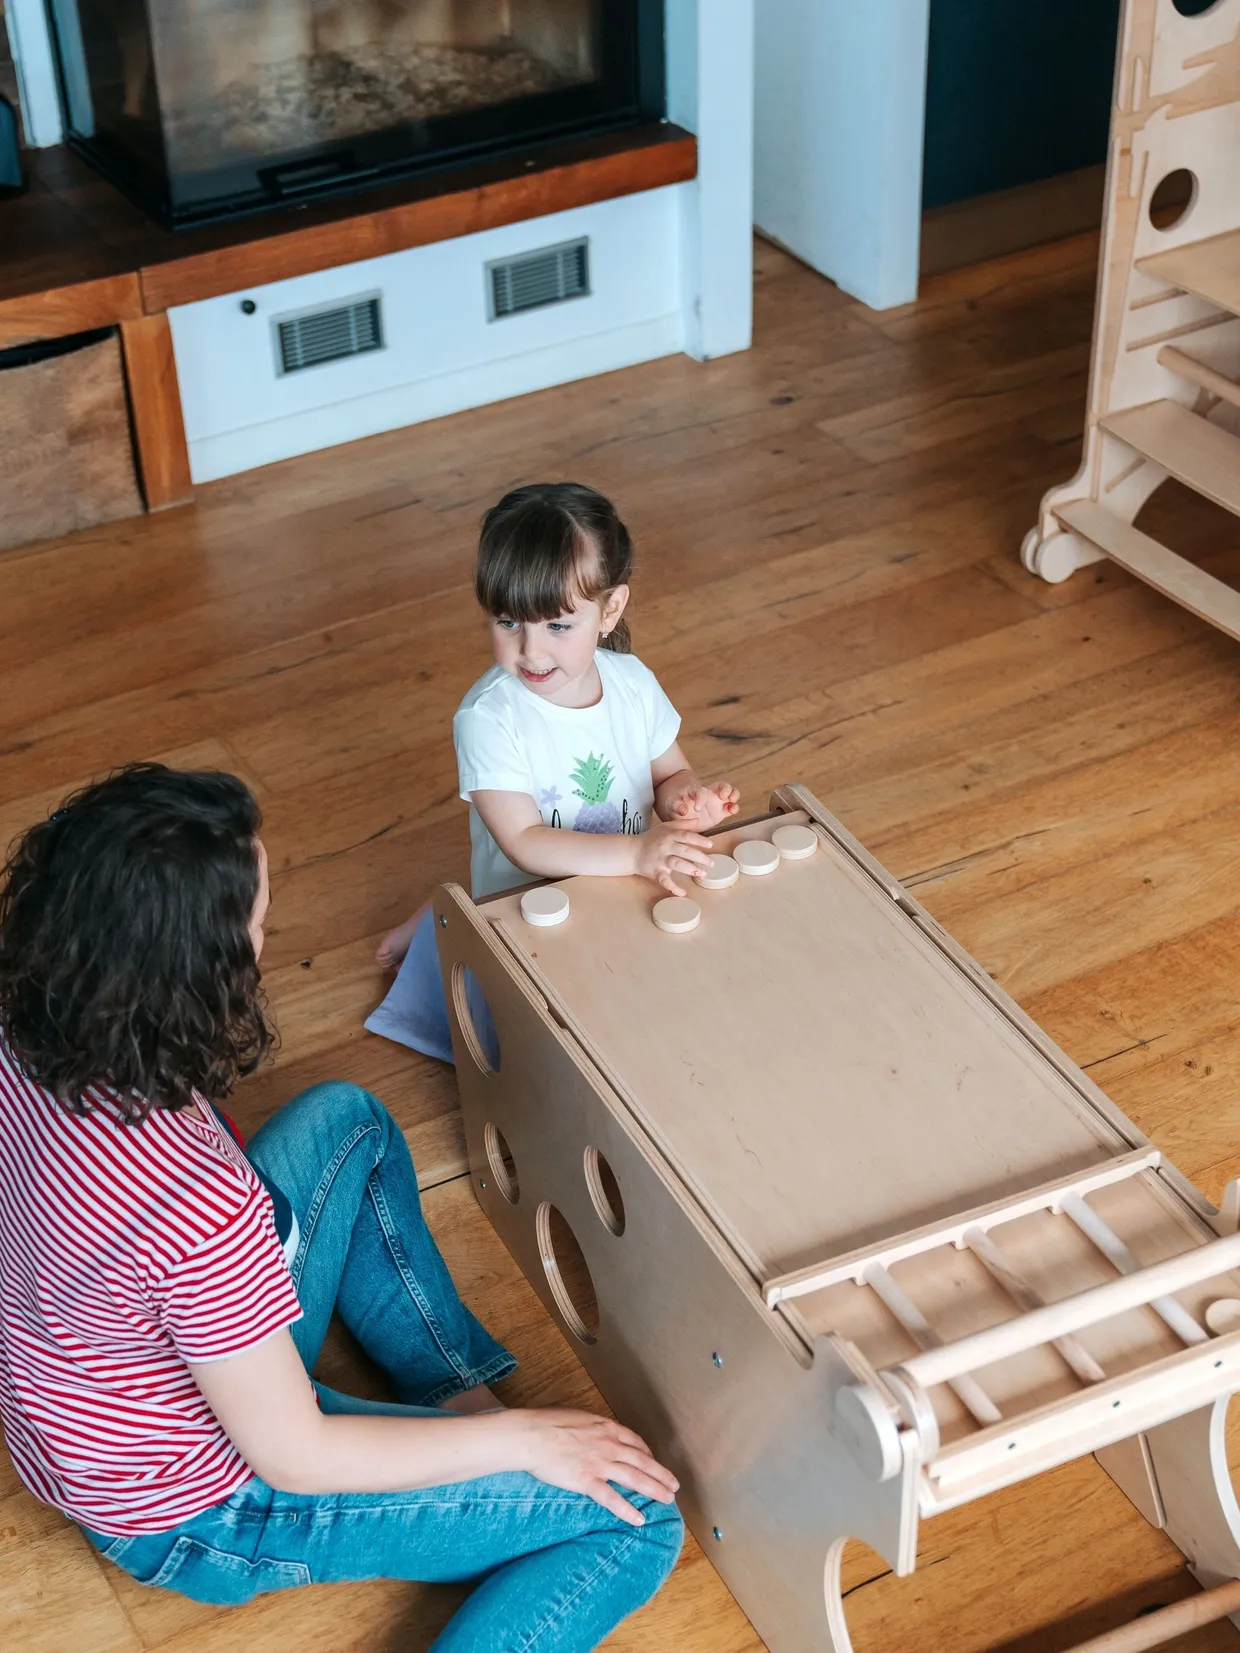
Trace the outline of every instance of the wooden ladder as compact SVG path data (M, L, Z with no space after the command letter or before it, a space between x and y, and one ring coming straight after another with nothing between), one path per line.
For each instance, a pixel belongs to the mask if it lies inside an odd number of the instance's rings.
M1052 582L1104 555L1190 611L1240 641L1240 593L1132 525L1153 490L1168 476L1240 516L1240 436L1233 434L1240 402L1240 77L1240 0L1224 0L1186 16L1174 0L1123 0L1084 452L1078 476L1044 496L1039 522L1021 549L1026 567Z

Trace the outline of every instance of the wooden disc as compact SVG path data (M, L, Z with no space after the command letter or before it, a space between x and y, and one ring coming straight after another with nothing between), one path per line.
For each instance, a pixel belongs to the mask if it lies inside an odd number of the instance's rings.
M744 841L736 845L733 851L733 857L743 874L757 876L773 873L778 867L780 862L780 853L770 841L758 839Z
M527 923L539 927L555 926L565 921L569 915L570 904L567 892L557 887L549 886L535 888L527 891L521 896L520 905L522 916Z
M1204 1316L1208 1329L1217 1336L1240 1330L1240 1298L1219 1298L1206 1305Z
M772 842L782 859L791 860L805 859L813 855L818 847L818 836L809 827L797 824L777 828L772 835Z
M683 933L694 929L698 926L701 916L700 906L693 900L683 897L667 897L657 902L652 911L653 922L658 928L669 933Z
M736 883L740 874L740 869L735 859L727 854L716 854L711 857L711 864L709 870L697 876L695 880L702 888L711 890L727 888Z

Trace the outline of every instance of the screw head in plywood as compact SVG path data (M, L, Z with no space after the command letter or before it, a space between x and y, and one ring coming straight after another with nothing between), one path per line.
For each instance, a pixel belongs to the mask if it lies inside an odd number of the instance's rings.
M685 897L668 897L656 903L652 911L652 918L655 925L667 933L683 933L695 929L700 922L701 910L697 903Z
M818 847L818 839L816 833L807 826L795 824L776 829L772 835L772 843L783 860L799 860L808 858L814 854Z
M695 880L702 888L712 890L727 888L736 883L740 875L740 869L734 857L724 854L711 855L709 869L701 874L696 876Z
M564 922L569 915L570 905L568 893L558 887L539 887L525 892L520 899L521 915L526 922L537 927L551 927Z
M1240 1298L1221 1298L1213 1301L1205 1308L1204 1317L1208 1329L1216 1336L1240 1330Z
M743 874L751 876L759 876L773 873L780 865L780 853L770 841L758 839L744 841L734 847L733 856Z

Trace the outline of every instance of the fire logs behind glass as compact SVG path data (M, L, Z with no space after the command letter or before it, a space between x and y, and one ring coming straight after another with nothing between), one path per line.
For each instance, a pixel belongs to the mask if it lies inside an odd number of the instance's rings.
M453 158L501 152L530 142L658 120L664 115L662 0L50 0L72 144L173 225L407 173Z
M125 112L141 120L154 98L157 71L169 163L178 170L198 171L232 160L297 151L408 122L433 119L589 81L596 73L590 0L259 0L150 0L151 47L143 34L131 34L125 65Z

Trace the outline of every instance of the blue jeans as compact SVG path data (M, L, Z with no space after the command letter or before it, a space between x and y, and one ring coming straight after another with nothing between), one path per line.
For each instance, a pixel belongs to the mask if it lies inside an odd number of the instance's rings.
M433 1646L436 1653L585 1653L655 1593L675 1563L684 1531L675 1507L624 1494L645 1516L645 1526L631 1528L591 1500L514 1472L409 1492L310 1495L281 1492L254 1476L232 1496L167 1532L130 1538L86 1533L102 1554L142 1583L173 1588L199 1601L228 1605L292 1585L377 1578L477 1584ZM422 1215L413 1167L402 1135L382 1104L354 1085L330 1082L301 1093L262 1128L246 1149L254 1163L287 1194L299 1221L300 1239L292 1270L304 1315L291 1331L308 1372L317 1360L333 1308L391 1380L403 1404L362 1401L318 1386L323 1411L433 1415L436 1402L509 1373L516 1363L462 1304Z

